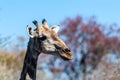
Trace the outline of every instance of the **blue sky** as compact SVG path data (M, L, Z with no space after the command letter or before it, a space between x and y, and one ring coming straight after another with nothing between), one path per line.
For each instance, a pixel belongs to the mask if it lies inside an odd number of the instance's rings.
M34 20L38 20L40 23L43 18L46 18L49 24L60 24L60 22L64 20L66 17L70 17L73 18L78 15L79 15L85 18L88 18L92 16L96 16L98 22L109 25L109 24L116 23L119 25L120 25L120 0L83 0L0 0L0 34L6 36L11 35L18 36L22 36L27 37L26 30L26 25L29 24L32 26L33 26L32 21Z

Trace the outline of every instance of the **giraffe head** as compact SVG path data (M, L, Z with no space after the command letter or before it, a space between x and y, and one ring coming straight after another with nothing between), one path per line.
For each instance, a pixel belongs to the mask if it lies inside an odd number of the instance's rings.
M33 23L37 28L33 30L30 26L27 26L27 30L28 34L30 37L31 38L37 41L37 44L35 45L41 46L37 48L37 51L41 50L39 51L46 54L50 54L58 56L65 60L71 60L73 57L70 50L66 44L64 43L62 39L61 40L57 33L59 29L59 26L55 26L49 27L45 19L42 21L42 25L41 27L37 21L33 21Z

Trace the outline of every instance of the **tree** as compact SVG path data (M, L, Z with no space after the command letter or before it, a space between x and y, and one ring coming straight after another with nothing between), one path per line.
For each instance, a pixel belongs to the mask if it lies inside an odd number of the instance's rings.
M11 37L11 36L4 37L0 35L0 50L5 49L10 45L7 43L10 43Z
M74 58L70 66L70 63L68 67L71 67L71 70L76 73L76 76L73 76L77 78L80 72L78 72L78 70L82 70L84 80L87 73L96 68L99 62L101 61L102 57L108 54L112 54L119 55L120 57L120 40L118 35L117 35L120 31L119 27L114 29L114 27L117 27L117 25L105 26L102 25L96 22L94 18L90 18L88 21L84 21L82 17L78 16L74 19L68 18L61 23L65 26L64 28L60 33L64 38L66 42L69 46L74 55ZM79 69L76 70L76 66L77 68L79 65ZM78 58L79 54L81 56Z

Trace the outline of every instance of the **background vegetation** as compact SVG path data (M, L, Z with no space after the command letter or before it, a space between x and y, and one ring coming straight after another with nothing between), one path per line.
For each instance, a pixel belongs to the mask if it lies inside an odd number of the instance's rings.
M70 48L74 56L73 60L67 62L50 55L41 54L39 57L37 75L37 80L119 80L120 78L120 30L119 26L115 24L107 25L107 26L103 24L98 23L94 16L88 19L85 19L80 16L76 16L75 18L68 18L64 20L61 24L63 26L61 31L59 33L60 36L66 43ZM24 36L20 36L17 38L17 42L16 44L8 45L10 44L9 39L12 37L8 37L6 38L0 37L0 43L1 47L0 52L0 80L18 80L20 76L20 74L22 67L25 54L27 45L25 45L26 40L25 40Z

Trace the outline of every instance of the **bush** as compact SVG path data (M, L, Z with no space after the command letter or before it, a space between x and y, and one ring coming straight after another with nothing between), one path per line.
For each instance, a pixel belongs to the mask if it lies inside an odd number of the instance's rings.
M22 67L25 54L26 50L21 50L23 51L19 51L21 52L16 54L17 53L10 53L6 51L1 51L0 54L0 64L5 65L6 65L8 69L13 69L13 71L20 70Z

